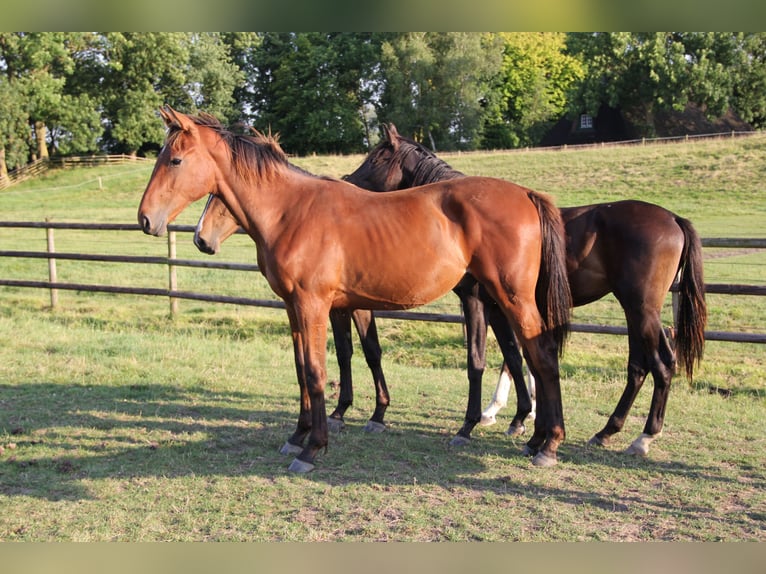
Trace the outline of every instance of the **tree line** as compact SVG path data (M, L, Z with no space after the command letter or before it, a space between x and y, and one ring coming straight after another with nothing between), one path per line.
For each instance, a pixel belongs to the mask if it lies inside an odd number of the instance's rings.
M434 32L362 33L136 33L2 32L0 40L0 173L53 154L113 153L154 154L165 137L156 113L159 106L166 103L189 114L206 110L230 125L279 133L282 145L290 154L363 152L376 142L378 124L391 121L404 133L438 151L507 148L536 145L553 123L565 115L594 114L604 105L619 109L646 135L652 136L654 114L695 104L713 119L731 110L758 129L766 120L766 33L438 33Z

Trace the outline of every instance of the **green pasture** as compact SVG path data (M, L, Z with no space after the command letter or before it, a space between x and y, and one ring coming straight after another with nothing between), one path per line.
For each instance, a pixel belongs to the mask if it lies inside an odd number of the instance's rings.
M458 450L447 445L463 418L467 392L463 335L459 325L380 319L379 326L392 402L385 434L369 436L360 430L373 410L374 393L359 345L354 356L355 404L347 415L347 430L335 435L310 476L293 476L278 451L298 419L298 392L286 318L283 311L181 300L177 317L170 318L165 298L60 291L58 308L51 310L47 291L0 286L0 541L213 541L364 541L766 540L766 349L761 345L709 341L693 382L677 376L669 401L664 432L644 460L620 453L642 430L651 395L651 380L639 395L625 429L608 449L589 448L586 441L605 423L624 387L627 342L623 337L573 333L560 365L568 437L554 469L536 469L520 455L523 439L509 439L503 432L513 413L510 405L494 427L476 427L473 444ZM766 167L766 135L745 138L578 150L452 154L444 159L465 173L504 177L553 195L561 206L637 197L660 204L692 220L702 237L765 237L766 203L761 187ZM0 220L132 223L152 166L151 162L52 172L1 192ZM167 242L135 232L55 231L57 252L167 255ZM166 266L58 261L59 281L166 287ZM762 284L766 281L766 253L745 249L705 249L707 282ZM263 278L253 273L179 268L179 289L271 298ZM764 332L766 303L757 297L709 296L710 330ZM45 230L0 228L1 250L45 250ZM352 172L363 156L294 158L295 163L313 172L336 176ZM47 261L0 258L0 278L46 280ZM575 311L575 322L623 324L619 307L609 298ZM255 248L246 236L234 236L225 244L219 260L255 263ZM496 345L490 344L483 402L492 396L500 360ZM178 235L178 258L215 259L197 252L187 234ZM428 308L458 314L458 301L451 293ZM195 224L202 203L185 211L177 223ZM332 382L339 376L330 341L327 371ZM328 384L327 405L336 403L337 384Z

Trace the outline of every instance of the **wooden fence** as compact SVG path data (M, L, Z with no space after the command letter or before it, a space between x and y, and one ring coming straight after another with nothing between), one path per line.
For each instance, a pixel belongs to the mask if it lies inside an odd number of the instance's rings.
M189 267L257 272L257 265L219 261L207 261L191 259L177 259L176 254L176 234L181 233L194 233L194 226L171 225L168 229L168 257L56 252L54 230L58 229L133 232L141 231L137 224L129 224L42 222L0 222L0 228L31 228L46 229L47 251L0 250L0 257L43 259L48 260L48 280L25 280L0 278L0 286L23 287L49 289L52 308L58 304L58 290L67 290L157 296L168 297L170 304L171 313L176 313L178 300L183 299L272 308L285 308L281 300L248 298L178 290L176 271L177 267ZM58 280L56 260L67 260L162 265L168 268L168 287L147 288L116 285L101 285L63 282ZM463 323L462 315L412 311L376 311L377 317L442 322ZM728 284L709 283L705 285L707 294L766 296L766 285ZM703 248L733 248L766 249L766 238L742 239L714 238L702 238ZM714 331L706 331L706 340L759 343L766 343L766 333L753 333ZM627 335L627 329L623 326L572 323L572 331L620 335ZM675 285L671 289L674 293L678 290Z
M52 168L93 167L98 165L143 162L154 162L154 159L121 154L113 155L100 155L60 157L36 160L20 168L10 171L6 177L0 177L0 191L15 184L41 175Z
M95 154L84 156L78 156L56 157L36 160L26 165L8 172L7 178L0 176L0 191L15 184L45 173L48 169L60 167L66 168L86 166L90 167L107 164L141 162L154 162L155 159L122 154L111 155L101 154ZM579 149L642 145L653 143L662 143L698 141L706 139L720 139L761 135L763 131L728 131L712 133L678 136L659 138L649 138L580 144L566 144L559 146L531 147L494 150L502 153L515 152L527 152L533 149L537 151L558 151ZM487 149L473 151L441 152L442 156L459 155L477 153L487 153Z

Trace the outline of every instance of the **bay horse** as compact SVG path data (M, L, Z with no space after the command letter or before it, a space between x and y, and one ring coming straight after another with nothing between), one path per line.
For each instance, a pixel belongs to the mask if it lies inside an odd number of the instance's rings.
M373 378L376 405L372 415L363 428L365 432L380 433L386 429L384 415L390 403L390 397L382 368L382 351L377 333L377 328L373 311L365 309L355 309L331 308L329 315L340 374L340 390L336 407L328 417L328 427L337 433L345 427L344 415L353 402L353 390L351 360L353 355L353 347L351 337L351 322L355 325L361 343L364 356ZM198 249L207 254L213 255L218 253L223 242L240 229L240 225L220 198L211 194L195 231L194 242ZM288 168L309 175L306 171L290 163Z
M481 379L484 368L485 357L484 346L486 335L478 336L475 326L479 325L486 331L483 314L486 307L489 311L492 324L498 338L507 341L500 346L503 351L510 350L506 362L518 362L518 369L509 370L505 365L501 372L501 381L508 380L510 373L521 369L521 357L510 325L497 306L480 286L476 280L466 275L453 290L460 297L467 327L467 337L472 342L468 346L468 369L469 387L477 392L469 392L469 400L463 425L449 443L454 446L464 446L470 439L470 433L482 417L480 404L481 396ZM351 339L351 319L353 319L360 337L364 354L372 373L375 389L376 405L372 416L363 429L368 432L381 432L385 430L384 413L391 402L381 365L381 350L372 311L359 309L351 311L336 308L330 310L330 318L336 349L336 356L340 369L340 391L336 408L328 417L328 424L332 430L341 430L344 426L343 416L353 402L353 386L350 360L353 354ZM230 212L220 197L211 194L195 231L194 242L200 251L209 254L218 254L223 242L240 228L239 223ZM533 409L534 401L529 393L517 393L517 412L509 426L508 434L519 435L525 432L524 421ZM357 184L352 174L343 178L348 182ZM290 169L306 172L290 163ZM482 318L473 318L477 313L482 314Z
M589 444L606 446L614 434L622 430L630 409L648 373L653 375L654 390L648 416L642 434L627 447L626 453L647 456L650 444L661 432L672 377L675 373L678 359L691 380L694 367L702 358L707 311L705 301L701 241L691 222L659 206L642 201L627 200L559 209L565 226L567 271L573 306L582 306L612 293L623 308L627 323L629 348L626 387L614 411L603 428L590 439ZM424 146L400 135L394 125L384 125L382 140L351 176L362 187L387 191L402 189L438 181L452 181L465 177ZM521 358L514 342L498 337L506 361L503 368L510 370L520 402L512 426L530 400L521 368ZM678 275L679 303L674 349L662 326L661 311L664 300ZM492 417L507 399L509 385L501 376L493 401L483 413L486 418ZM484 314L477 312L471 318L480 322L472 328L479 340L479 353L484 351L487 326L482 321ZM490 322L494 329L492 310L488 310ZM472 337L468 344L477 344Z
M551 198L501 179L468 177L385 194L369 192L344 181L308 175L289 168L289 162L274 137L260 135L250 136L233 134L210 115L189 116L166 106L159 111L168 133L138 208L138 223L146 234L163 235L169 223L190 204L208 194L217 194L257 245L258 264L273 291L284 300L291 329L301 401L296 429L282 449L298 453L288 469L297 473L313 470L316 456L328 443L325 403L327 318L331 309L404 309L421 305L444 295L468 272L483 284L506 316L522 346L528 364L538 383L538 406L541 422L535 421L535 466L549 466L557 463L557 449L565 437L558 364L558 358L568 332L571 297L566 277L562 219Z

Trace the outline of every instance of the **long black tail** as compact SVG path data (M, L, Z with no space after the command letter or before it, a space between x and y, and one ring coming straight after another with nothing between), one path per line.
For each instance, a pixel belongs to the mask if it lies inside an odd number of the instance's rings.
M684 366L687 377L691 380L693 375L694 366L702 360L705 339L704 334L707 318L703 272L702 249L700 238L689 220L676 216L676 222L683 231L685 239L683 252L679 264L680 277L679 282L679 299L677 319L676 347L677 359Z
M537 208L540 218L542 234L542 260L536 290L537 305L545 321L547 329L552 330L561 356L570 328L572 300L566 268L566 247L564 225L559 211L550 198L542 194L530 191L528 195Z

